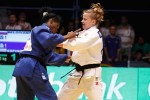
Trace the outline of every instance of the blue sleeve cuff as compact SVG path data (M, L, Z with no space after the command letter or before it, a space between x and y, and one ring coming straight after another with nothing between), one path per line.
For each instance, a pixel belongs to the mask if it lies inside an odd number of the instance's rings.
M66 55L68 54L61 54L53 53L53 54L48 61L48 65L59 66L63 65L65 62L68 56Z

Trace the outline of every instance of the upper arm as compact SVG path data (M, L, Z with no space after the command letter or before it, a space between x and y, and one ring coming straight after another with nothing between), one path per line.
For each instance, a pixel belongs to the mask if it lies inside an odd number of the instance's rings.
M44 48L54 47L58 44L64 41L64 39L62 35L56 34L51 33L49 30L45 29L42 29L39 31L38 32L36 35L37 39L39 42L43 47Z
M79 38L81 37L78 38L70 39L64 42L63 44L63 48L65 48L72 51L76 51L86 49L96 42L99 38L97 35L91 35L87 34L89 35Z

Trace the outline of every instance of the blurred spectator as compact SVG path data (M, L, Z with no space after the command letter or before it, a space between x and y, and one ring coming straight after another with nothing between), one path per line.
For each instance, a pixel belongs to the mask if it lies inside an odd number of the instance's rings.
M106 36L105 40L104 41L104 50L106 57L107 60L110 64L115 65L115 62L116 64L119 60L120 50L121 42L121 38L120 37L116 35L117 27L114 25L112 25L109 27L110 35Z
M148 54L145 54L147 55L142 58L142 59L147 62L150 63L150 50Z
M6 27L5 29L12 30L21 30L21 26L19 24L18 26L17 19L17 18L15 14L10 14L9 17L9 23Z
M124 61L130 60L131 58L131 49L134 42L135 35L134 31L132 27L128 22L128 20L126 16L122 16L121 19L121 23L118 27L117 33L121 38L121 59Z
M1 29L5 29L6 25L7 25L9 20L8 17L7 12L8 14L8 10L4 8L1 8L0 11L0 17Z
M109 19L105 19L107 20L104 20L104 25L100 27L100 30L102 34L103 38L104 38L110 34L109 31L110 20Z
M144 56L148 54L150 51L150 44L145 42L143 37L141 36L139 36L138 39L137 43L135 43L135 44L132 50L133 50L133 54L134 54L138 51L141 50L143 52Z
M148 56L150 60L150 50L147 55L146 53L147 58Z
M75 24L74 20L70 20L67 25L67 31L69 32L70 31L74 31L75 29Z
M18 23L22 28L22 30L31 30L31 24L28 22L26 22L26 13L22 12L19 14L19 19Z
M135 52L134 61L142 61L143 54L142 50L139 50Z
M76 30L82 27L81 23L79 19L75 19L74 23L75 25L75 30Z
M59 30L59 33L63 35L67 35L65 33L65 29L62 25Z

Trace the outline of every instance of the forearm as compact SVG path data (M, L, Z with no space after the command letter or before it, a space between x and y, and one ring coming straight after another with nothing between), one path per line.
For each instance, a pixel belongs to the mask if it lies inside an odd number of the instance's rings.
M62 36L64 37L64 41L65 40L69 39L67 35Z
M64 40L71 39L71 38L75 38L76 37L76 33L72 31L70 32L68 32L67 35L62 36L64 37Z
M63 64L64 62L65 64L65 60L66 61L68 57L67 54L61 54L53 53L49 59L47 64L51 65L55 65L59 66Z
M85 37L77 38L66 40L68 41L63 42L63 48L67 49L71 51L77 51L86 49L90 47L96 43L101 42L103 41L99 40L98 41L99 37L95 36L87 36Z

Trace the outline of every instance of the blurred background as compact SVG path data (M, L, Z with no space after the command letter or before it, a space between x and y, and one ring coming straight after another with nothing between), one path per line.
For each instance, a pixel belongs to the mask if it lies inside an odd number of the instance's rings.
M150 38L149 24L150 22L150 4L149 0L0 0L0 100L16 100L16 82L14 77L12 77L12 73L15 64L19 57L19 52L23 49L26 42L30 37L31 29L40 24L39 10L44 7L50 8L52 12L57 14L62 17L62 22L58 34L67 34L68 31L73 31L79 28L81 28L82 12L84 9L88 9L92 3L100 3L104 8L105 13L104 20L100 25L99 29L103 36L103 45L104 43L103 52L103 60L101 65L103 70L102 72L103 98L105 100L150 100ZM68 72L74 68L67 66L69 65L65 64L62 68L54 66L47 66L48 70L49 80L53 87L58 94L67 77L60 79L60 77ZM61 48L57 48L54 50L58 53L66 53L71 56L71 52ZM86 95L81 95L78 100L87 100Z
M43 7L47 7L51 9L55 13L61 16L62 20L61 26L58 32L60 34L65 34L69 31L73 31L81 27L82 11L89 8L92 3L96 3L100 2L104 9L105 13L104 20L99 27L100 31L103 36L104 48L103 53L104 51L102 66L123 67L150 67L150 41L149 37L150 31L149 32L150 14L150 4L148 0L141 0L137 1L127 0L35 0L37 1L29 0L1 0L0 7L0 30L1 28L0 35L0 63L3 64L15 64L15 63L19 57L18 54L23 47L25 42L28 38L27 34L30 34L30 30L34 27L41 24L40 21L39 10ZM110 36L119 37L120 39L118 45L115 44L117 40L113 39L114 43L110 44L111 39ZM70 51L65 50L61 48L56 48L56 52L61 53L66 53L71 54ZM19 33L27 35L21 35L24 41L20 38L16 44L16 38ZM24 42L23 44L19 44L19 42ZM9 34L13 34L13 36ZM11 36L11 40L9 37ZM9 43L12 42L13 44ZM112 53L113 50L113 55Z

